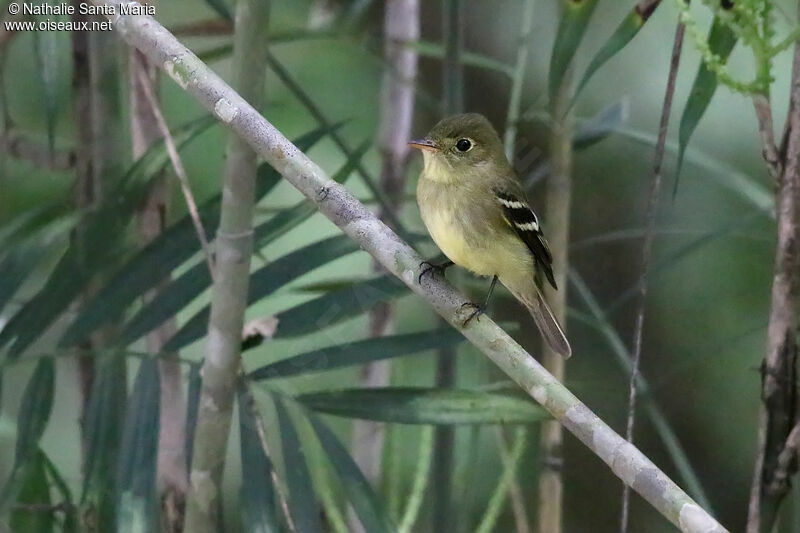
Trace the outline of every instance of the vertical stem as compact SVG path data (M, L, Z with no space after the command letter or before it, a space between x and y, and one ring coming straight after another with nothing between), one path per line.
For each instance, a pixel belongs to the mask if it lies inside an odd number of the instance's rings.
M388 0L385 5L384 20L384 56L386 67L383 74L380 115L379 148L382 158L382 167L380 185L389 203L387 209L394 213L399 213L404 192L408 150L407 142L410 138L414 111L414 88L417 71L417 52L404 44L419 40L419 0ZM353 458L370 481L376 483L380 480L382 455L385 433L383 424L357 420L353 424ZM391 303L381 303L370 314L370 336L377 337L391 333L393 327ZM367 388L389 385L391 367L390 362L386 360L365 365L362 382ZM349 521L352 529L361 529L361 522L357 519ZM386 222L386 209L379 210L379 217ZM377 271L384 270L379 264L373 262L373 269Z
M445 116L463 112L463 71L461 63L461 51L463 40L463 23L461 9L461 0L443 0L443 38L445 42L445 56L443 64L443 94L442 103ZM454 428L447 426L436 427L432 477L433 495L433 530L438 532L457 531L457 512L452 512L451 505L452 481L454 466L454 449L455 439ZM448 388L453 387L456 381L456 369L455 350L446 347L437 354L436 387Z
M747 533L771 532L781 502L788 490L788 484L774 484L778 460L797 417L796 377L797 369L797 339L798 305L800 298L800 42L795 46L789 115L789 135L776 198L777 226L777 244L765 359L762 368L762 405L759 419L758 452L752 484L747 526Z
M91 87L89 52L89 32L77 31L71 33L73 69L72 87L73 91L74 113L76 123L75 168L76 174L74 200L77 209L86 209L92 206L98 198L97 180L94 174L91 153L93 145L92 118L90 113ZM80 421L82 437L82 449L84 455L86 451L85 433L86 413L94 379L94 359L86 353L91 350L91 342L87 341L79 346L77 359L81 398L81 410ZM80 227L74 231L73 238L79 249L84 249L82 231ZM77 23L86 20L86 16L79 14L78 5L80 0L71 0L77 12L72 17Z
M157 463L158 485L163 490L162 501L165 526L169 532L179 532L182 527L186 493L188 487L185 452L185 400L183 396L181 368L176 355L159 359L160 389L160 427ZM155 67L137 50L131 48L129 56L129 76L132 155L135 160L141 157L151 145L163 137L153 103L148 97L147 91L155 92L158 77ZM170 187L166 175L162 175L154 181L143 204L139 210L137 220L140 246L145 246L163 232L167 225L167 216L171 200ZM174 317L146 335L147 351L152 354L160 353L165 343L178 330ZM169 281L168 276L143 296L145 302L151 301ZM149 82L150 88L144 86Z
M76 124L75 163L76 177L75 202L78 209L88 209L103 200L104 189L113 187L113 183L122 176L122 157L119 49L116 38L108 32L72 31L74 111ZM120 417L127 399L126 376L126 360L114 357L95 365L96 358L89 352L105 348L114 334L113 327L106 326L96 331L76 350L82 403L80 417L83 473L85 481L80 513L85 531L98 531L112 527L114 522L115 478L113 469L109 472L101 466L102 460L89 458L91 444L87 440L88 424L110 428L120 427L110 419ZM121 437L120 433L109 428L105 436L105 465L114 464ZM105 410L105 420L87 420L91 401L100 401L100 397L118 408ZM77 227L73 236L77 248L83 249L85 238L83 228ZM94 286L87 289L77 301L78 307L92 297L96 290ZM80 14L79 1L75 0L73 4L77 11L71 18L78 23L86 21L87 16ZM108 383L115 383L114 388L103 387Z
M223 468L239 369L241 337L247 298L252 242L252 223L257 156L247 143L230 133L227 149L220 222L215 243L216 257L216 273L213 289L205 358L202 369L203 381L200 395L198 418L195 433L185 531L195 533L216 532L220 526ZM237 3L234 42L234 82L243 97L257 109L264 103L269 2L262 0L241 0Z
M667 134L685 30L685 24L678 22L675 34L667 85L660 121L658 139L655 152L653 173L651 178L646 213L646 226L641 255L639 291L632 347L632 367L629 382L629 395L626 432L626 440L633 443L637 389L636 385L639 375L648 284L648 275L652 248L655 236L656 218L662 183L662 168ZM629 486L623 483L622 506L620 528L620 533L626 533L628 528L630 492Z
M551 172L547 181L545 222L554 264L554 276L559 290L554 290L548 284L545 288L545 296L556 318L565 329L569 238L573 156L572 145L573 124L569 106L571 98L571 72L568 71L552 105L552 129L550 141ZM562 445L562 427L557 421L547 421L542 424L541 433L542 470L539 482L539 533L557 533L562 531L562 512L563 484L561 475L563 466ZM561 355L553 351L544 344L542 365L558 380L563 382L565 375L565 361Z
M522 92L528 61L531 34L532 30L534 9L536 0L526 0L523 8L521 28L516 61L513 75L506 120L506 127L504 137L504 143L507 157L513 166L515 155L515 151Z

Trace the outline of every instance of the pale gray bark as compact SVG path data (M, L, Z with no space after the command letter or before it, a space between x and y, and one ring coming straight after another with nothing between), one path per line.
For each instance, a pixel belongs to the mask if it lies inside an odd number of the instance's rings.
M245 140L233 133L229 136L222 190L222 201L220 222L215 241L214 279L208 332L202 374L203 378L194 441L185 531L195 533L214 533L220 526L222 496L222 477L240 364L242 332L246 307L252 246L252 226L257 165L257 155ZM241 95L235 103L222 99L215 103L216 114L228 122L238 115L235 106L245 106L258 116L256 109L264 102L269 4L266 0L240 0L236 7L234 46L234 78ZM180 57L175 55L171 74L192 76L190 71L183 72Z

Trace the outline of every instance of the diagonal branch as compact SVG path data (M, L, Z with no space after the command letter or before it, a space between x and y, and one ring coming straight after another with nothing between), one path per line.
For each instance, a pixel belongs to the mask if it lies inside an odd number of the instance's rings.
M727 530L698 505L636 448L617 434L550 374L528 353L488 317L462 328L466 298L445 281L437 278L426 278L422 285L417 283L422 258L341 185L332 180L250 105L150 16L110 16L121 37L141 50L155 63L159 65L186 91L212 112L319 208L320 212L358 243L387 269L406 284L489 358L609 466L616 475L628 483L670 521L686 532L720 533ZM94 5L119 7L122 0L93 0Z

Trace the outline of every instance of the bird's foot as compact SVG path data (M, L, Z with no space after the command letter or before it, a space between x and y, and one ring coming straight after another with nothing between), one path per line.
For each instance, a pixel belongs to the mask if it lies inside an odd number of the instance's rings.
M479 320L480 316L485 313L485 306L470 302L466 303L462 304L461 308L472 308L472 311L463 322L462 327L466 327L473 319Z
M454 264L452 261L449 261L438 265L427 261L422 261L419 266L421 271L418 277L418 283L422 284L421 283L424 276L428 274L433 275L434 273L444 277L445 270Z

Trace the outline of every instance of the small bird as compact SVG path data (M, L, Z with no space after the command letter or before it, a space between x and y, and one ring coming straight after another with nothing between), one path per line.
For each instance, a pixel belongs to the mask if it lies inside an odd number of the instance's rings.
M440 272L454 263L480 276L492 276L492 282L484 305L469 304L476 308L465 324L484 311L498 279L529 310L548 345L565 358L571 356L571 347L542 294L544 280L557 289L552 268L552 257L539 220L527 202L523 187L506 156L503 145L496 131L485 117L479 114L463 114L446 118L437 123L424 139L410 141L409 146L422 150L424 166L417 185L417 199L422 219L434 241L451 262L436 266L426 262L420 278L434 269Z

